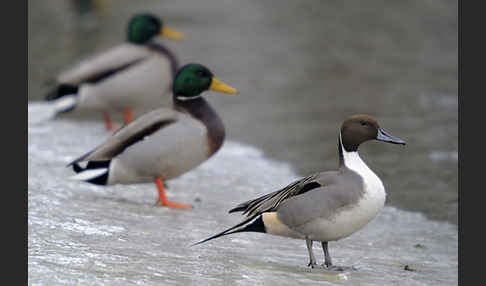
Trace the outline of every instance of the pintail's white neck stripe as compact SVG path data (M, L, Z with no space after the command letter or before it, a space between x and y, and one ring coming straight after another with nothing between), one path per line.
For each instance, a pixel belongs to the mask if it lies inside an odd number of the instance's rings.
M352 151L348 152L343 146L341 132L340 134L340 140L339 140L343 158L343 162L346 167L356 172L363 177L363 176L367 176L370 172L374 174L360 157L357 151Z

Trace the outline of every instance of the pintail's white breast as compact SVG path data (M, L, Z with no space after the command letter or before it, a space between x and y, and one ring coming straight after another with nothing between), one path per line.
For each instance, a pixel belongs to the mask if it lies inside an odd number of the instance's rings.
M327 241L341 239L357 231L363 227L374 218L383 207L386 199L386 195L384 185L378 176L369 168L356 151L348 152L340 143L340 147L342 151L344 167L358 174L362 180L362 195L356 203L350 206L346 206L343 210L335 210L336 214L328 220L321 221L322 225L322 229L326 229L326 237Z

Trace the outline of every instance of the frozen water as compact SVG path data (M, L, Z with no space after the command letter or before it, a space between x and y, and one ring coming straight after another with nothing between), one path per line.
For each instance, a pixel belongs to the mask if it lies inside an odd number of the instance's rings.
M321 271L312 271L306 267L308 257L304 241L253 233L245 233L228 236L197 246L190 245L239 222L242 217L237 214L227 214L229 209L241 202L283 186L299 176L289 164L270 160L257 148L229 140L216 155L198 168L169 182L168 196L178 202L194 204L193 210L176 210L153 206L157 196L154 184L122 185L103 187L66 179L74 173L65 164L102 142L108 135L101 121L50 120L50 108L47 104L30 102L28 108L28 285L274 285L456 285L458 281L458 251L457 228L452 224L428 220L422 214L402 211L388 205L366 228L348 238L330 244L330 251L335 264L358 267L358 271L338 274ZM323 258L322 251L316 247L315 251L320 262ZM406 265L415 271L404 271Z

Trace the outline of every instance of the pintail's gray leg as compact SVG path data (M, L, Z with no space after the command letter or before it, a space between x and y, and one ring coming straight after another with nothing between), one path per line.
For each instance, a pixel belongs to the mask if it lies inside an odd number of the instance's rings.
M309 254L309 257L310 261L308 265L309 266L312 268L315 268L317 264L316 265L316 260L314 255L312 247L313 243L313 241L307 238L306 239L306 243Z
M328 249L328 242L322 242L322 247L324 252L325 260L324 264L323 266L327 267L327 269L336 271L340 271L357 270L355 267L351 266L352 267L340 266L336 266L332 264L332 260Z
M322 244L323 252L324 250L325 261L324 263L327 268L328 266L328 268L332 266L332 260L328 250L328 242L321 242Z

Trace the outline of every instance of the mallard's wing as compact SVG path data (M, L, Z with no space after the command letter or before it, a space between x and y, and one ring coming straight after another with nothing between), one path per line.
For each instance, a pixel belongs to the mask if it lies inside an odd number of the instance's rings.
M118 72L126 69L138 63L150 55L150 51L144 47L141 47L130 44L122 44L104 52L88 58L82 61L78 64L60 74L57 78L57 83L64 84L78 85L85 82L94 83Z
M124 126L111 136L101 145L70 163L67 166L84 161L98 161L111 159L124 151L128 147L132 145L157 131L177 122L178 117L178 113L174 110L164 108L160 108L144 115L132 122Z

